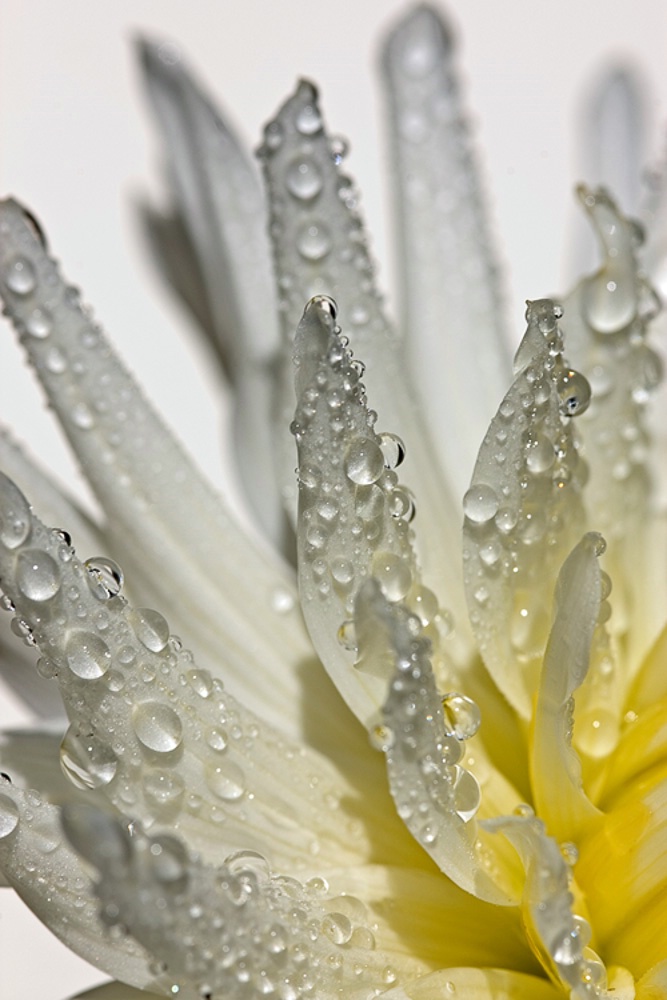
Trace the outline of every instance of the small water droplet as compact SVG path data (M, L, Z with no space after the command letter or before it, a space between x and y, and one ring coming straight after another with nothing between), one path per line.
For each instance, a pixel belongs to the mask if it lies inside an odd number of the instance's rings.
M136 608L131 611L128 616L137 638L146 648L155 653L161 652L167 645L169 638L169 625L159 612L148 608Z
M17 828L19 821L19 811L17 806L13 800L5 794L0 793L0 839L7 837Z
M179 805L183 798L185 791L185 781L176 771L156 768L147 771L143 778L143 788L144 796L149 807L160 810L171 809Z
M284 139L284 131L282 126L279 122L274 121L267 126L264 133L264 141L267 149L273 152L280 148Z
M173 709L158 702L144 702L135 706L132 715L132 722L135 733L140 742L149 749L161 753L171 752L181 744L183 732L181 719Z
M344 945L349 941L352 936L352 924L349 918L341 913L334 912L326 915L323 920L321 927L324 934L333 942L338 945Z
M221 763L208 766L206 770L206 781L212 792L221 800L230 802L237 801L242 798L245 792L246 780L242 769L234 762L223 758Z
M304 136L310 136L315 134L321 130L323 126L322 118L317 106L313 104L305 104L298 110L295 121L297 131Z
M211 728L206 735L206 742L210 748L217 752L222 752L226 750L228 744L228 740L226 732L219 728Z
M331 248L331 237L327 226L321 222L311 222L303 226L297 234L296 245L299 252L305 260L315 262L323 259L329 252Z
M483 483L479 483L470 487L463 497L463 507L465 516L472 522L476 524L484 524L496 515L499 507L498 498L493 488Z
M299 157L291 162L287 168L285 178L286 186L292 195L302 201L311 201L321 192L323 185L322 173L316 162L308 157Z
M32 550L28 549L19 553L16 569L16 582L19 589L27 599L37 602L44 602L53 598L61 588L61 574L57 563L49 554L39 550Z
M35 270L31 262L26 257L18 256L10 261L7 265L5 281L8 288L17 295L25 296L31 293L36 287L36 277Z
M50 335L52 328L52 318L47 309L37 308L31 312L26 321L26 331L33 337L37 339L44 339Z
M354 564L349 560L341 557L337 557L331 560L331 573L333 578L341 587L346 588L350 587L354 581L355 575Z
M94 680L104 675L111 665L111 654L108 646L97 634L85 631L73 631L68 637L65 647L65 652L69 668L75 675L85 680Z
M92 428L94 424L94 418L92 412L85 403L81 402L74 405L70 411L70 418L73 424L80 430L88 430Z
M344 136L332 136L329 140L329 147L330 153L335 164L338 166L348 154L349 150L349 145Z
M375 483L380 477L384 470L384 457L380 447L373 439L360 437L352 441L347 450L344 463L345 473L352 482L358 485L369 485Z
M453 797L452 802L454 810L464 822L468 822L475 816L481 801L481 790L476 778L468 771L458 765L452 766L455 773L453 784Z
M537 434L531 439L526 448L525 454L526 466L529 472L535 475L544 473L551 469L555 461L555 450L553 442L545 435Z
M47 371L52 374L63 374L67 368L67 360L63 352L58 347L52 347L46 354L44 360L44 364Z
M401 601L406 596L412 585L412 572L408 561L403 557L387 552L380 552L375 555L372 566L372 574L378 581L386 599L391 602Z
M405 458L406 454L406 448L404 443L398 435L390 432L384 432L379 435L379 444L383 455L385 467L389 469L394 469L401 465Z
M205 699L209 698L213 691L213 679L209 671L202 669L191 669L186 672L185 676L190 686L201 698Z
M442 701L445 729L448 735L453 735L460 740L469 740L478 730L481 723L481 715L478 705L470 698L457 692L452 692L444 695Z
M119 565L109 558L102 556L97 556L86 560L84 564L87 574L87 582L92 593L98 600L105 601L117 596L121 591L123 583L123 572Z

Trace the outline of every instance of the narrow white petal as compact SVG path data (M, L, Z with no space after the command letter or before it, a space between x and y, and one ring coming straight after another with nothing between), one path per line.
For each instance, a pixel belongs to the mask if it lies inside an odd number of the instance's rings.
M552 835L559 841L577 841L586 825L600 815L591 803L583 789L580 760L570 744L574 693L583 683L589 668L591 649L600 611L601 595L600 573L597 556L602 548L601 536L590 533L575 548L563 565L556 584L554 618L548 641L541 673L532 732L531 759L531 779L536 809Z
M15 607L15 629L37 644L43 655L42 673L57 679L70 720L61 755L66 773L79 787L97 788L115 807L157 827L166 825L182 833L191 845L214 859L244 846L262 851L284 870L304 871L311 865L350 863L367 860L385 836L391 842L392 828L371 830L365 825L367 789L348 782L318 753L291 742L241 706L206 669L199 669L191 655L170 632L166 620L153 609L131 607L122 595L106 592L89 566L83 565L58 533L46 528L33 516L23 495L0 473L0 581Z
M150 1000L161 995L135 989L123 983L113 982L86 991L70 998L70 1000Z
M602 532L608 543L607 564L615 587L610 629L628 643L628 679L633 675L664 622L667 588L663 571L654 572L654 553L665 526L656 524L650 459L653 453L646 415L647 404L662 378L662 361L649 342L650 323L660 308L656 294L640 267L641 234L635 222L622 215L604 190L592 191L582 188L579 193L603 252L601 265L593 274L583 279L565 301L567 346L573 362L591 378L592 403L580 426L590 477L585 493L592 527Z
M287 427L294 410L292 341L306 302L318 293L330 296L338 303L340 320L358 357L364 360L369 398L383 425L388 420L405 441L411 464L411 485L428 542L419 553L425 582L454 614L459 632L451 650L464 661L472 651L458 575L448 571L460 554L456 507L439 468L418 395L410 383L403 346L387 321L375 283L362 223L357 210L357 196L348 177L339 170L340 150L324 129L314 86L303 81L266 129L262 154L270 202L271 229L280 295L284 345L281 374L281 419ZM285 492L293 497L292 510L296 512L293 445L278 425L277 449Z
M330 896L321 878L306 883L275 873L261 856L251 851L236 852L215 868L205 864L172 835L148 836L136 828L131 834L113 819L91 809L71 808L64 815L65 831L100 875L96 887L103 919L140 942L159 962L164 977L170 977L185 995L214 1000L275 992L298 1000L313 995L328 1000L341 996L361 999L382 985L382 973L389 959L376 948L367 911L359 899ZM401 970L407 979L426 971L422 962L405 958Z
M295 671L286 666L309 661L312 651L299 614L291 572L272 555L251 542L147 402L72 288L67 287L23 211L12 201L2 205L2 281L7 307L37 372L107 516L107 536L142 598L168 610L175 628L195 644L201 664L218 671L220 654L224 649L226 677L244 700L292 734L300 732L300 683ZM262 608L263 628L258 628L258 607ZM38 334L34 324L39 314Z
M584 411L591 394L586 378L568 368L562 355L563 343L558 321L563 311L548 299L527 304L527 331L514 359L517 375L491 424L481 446L470 488L464 496L464 575L471 620L486 666L503 694L519 714L529 720L549 626L553 591L558 570L584 528L581 493L586 471L579 457L569 418Z
M436 450L457 496L461 496L469 484L477 450L512 372L501 298L499 270L468 124L462 104L454 61L454 44L448 28L434 8L419 4L403 18L388 38L382 58L387 88L394 195L398 235L403 334L423 398Z
M255 165L249 161L233 131L170 47L145 42L141 47L142 63L149 96L165 141L171 177L179 210L201 273L212 326L228 370L237 390L234 427L240 472L250 504L273 541L279 541L280 507L274 500L274 474L271 450L270 417L272 400L267 392L257 393L258 375L271 361L278 344L277 313L264 201Z

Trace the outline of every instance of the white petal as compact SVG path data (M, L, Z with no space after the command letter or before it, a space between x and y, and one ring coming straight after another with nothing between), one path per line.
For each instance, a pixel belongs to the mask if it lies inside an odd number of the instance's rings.
M428 542L419 553L426 584L453 613L459 629L451 651L465 661L472 651L458 575L448 569L459 559L460 543L457 527L457 509L434 456L429 430L420 408L420 398L410 383L403 347L386 319L375 283L362 224L356 209L357 198L349 178L339 171L330 139L324 129L314 86L303 81L266 130L262 154L270 202L272 235L280 291L284 341L281 374L281 419L287 427L294 411L293 368L291 358L291 344L306 302L318 292L332 297L338 304L340 320L358 357L366 364L365 380L371 404L380 415L381 426L388 422L404 439L411 462L411 485ZM277 422L277 450L285 496L295 497L293 444Z
M585 826L600 815L583 791L580 761L571 744L572 695L583 683L589 668L591 647L600 609L600 574L596 549L602 549L600 536L590 533L575 548L563 565L556 586L554 619L544 657L533 724L531 747L531 779L536 809L552 835L560 842L578 841Z
M584 529L581 490L585 477L569 418L584 410L591 392L585 378L567 367L562 356L562 335L557 323L562 311L548 299L527 304L527 331L514 359L517 376L496 414L482 443L469 490L464 497L464 575L471 620L485 664L500 690L523 719L532 717L532 700L547 639L553 590L559 567Z
M116 821L93 810L72 808L64 814L65 829L72 840L96 868L100 877L96 889L104 919L135 938L158 960L167 976L188 996L241 998L251 993L288 992L297 999L313 994L326 1000L342 995L360 1000L382 984L381 977L389 958L376 948L364 904L351 897L330 897L320 878L305 884L273 872L264 858L253 852L237 852L215 868L204 864L171 835L149 837L136 828L131 834ZM404 957L401 971L408 979L426 971L422 962Z
M170 632L166 620L155 610L130 607L123 597L100 593L98 582L58 534L45 528L31 513L25 500L13 484L0 474L0 578L16 609L16 627L37 642L44 656L43 672L57 678L71 723L66 739L66 771L79 786L98 788L121 812L129 811L148 825L167 826L184 834L190 844L214 859L242 846L262 851L284 870L305 871L310 865L353 863L367 859L385 837L390 846L393 827L370 829L355 814L365 820L385 797L383 790L372 792L356 774L349 783L317 752L294 744L241 706L205 669L198 669L191 655Z
M110 936L99 916L88 868L65 840L61 829L59 809L44 802L36 792L24 792L0 778L0 866L10 883L26 903L56 936L82 957L102 970L143 988L166 986L167 982L149 969L150 957L131 939Z
M438 971L415 982L406 987L399 987L384 994L385 1000L439 1000L450 995L454 997L461 996L468 1000L558 1000L563 994L546 979L530 976L520 972L489 968L459 968L455 967Z
M461 496L469 484L477 449L503 393L512 369L501 299L499 270L455 70L451 34L435 9L422 4L410 10L388 38L383 55L383 69L388 88L391 156L398 234L403 330L430 426L437 430L432 439L456 495Z
M195 644L201 664L217 670L224 649L226 677L241 696L290 733L300 732L300 686L297 674L286 666L308 661L312 652L296 604L295 588L290 571L248 539L219 498L194 467L148 403L72 290L67 288L24 213L14 202L3 205L2 273L8 308L53 406L108 517L108 536L142 599L167 609L176 628ZM29 332L35 311L40 311L40 337ZM16 275L31 274L29 291L14 279ZM43 336L45 315L52 331ZM264 628L257 628L259 607Z
M125 984L116 982L111 982L76 995L75 997L71 997L70 1000L149 1000L153 997L157 998L161 995L146 992L148 991L138 990Z

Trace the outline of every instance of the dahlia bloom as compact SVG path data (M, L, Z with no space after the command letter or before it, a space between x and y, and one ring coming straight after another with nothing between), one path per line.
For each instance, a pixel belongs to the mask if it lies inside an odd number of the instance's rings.
M343 171L345 144L327 134L315 87L302 81L265 130L261 148L277 294L271 274L264 201L242 149L170 48L146 45L142 52L149 92L170 149L175 212L146 218L165 269L222 354L236 389L235 427L240 471L259 522L283 557L245 533L143 396L74 288L65 282L35 219L10 199L0 211L0 274L6 308L105 514L94 524L4 435L0 442L0 582L14 640L39 651L38 674L57 685L69 715L64 737L6 738L0 799L0 865L6 878L58 937L120 981L100 997L389 997L651 997L667 995L665 820L665 614L664 515L651 474L664 442L651 428L649 405L662 373L652 334L659 302L649 276L662 265L660 240L648 241L604 189L580 188L580 199L600 242L600 263L563 298L527 302L526 331L511 365L501 327L497 275L445 29L433 9L419 6L394 27L385 49L403 277L404 339L389 325L376 286L353 184ZM647 217L657 230L664 213L662 181L657 180ZM289 562L292 525L295 529L298 589ZM476 461L466 448L471 433L482 439ZM266 486L275 476L284 516ZM21 658L3 637L3 657ZM428 391L413 390L413 369Z

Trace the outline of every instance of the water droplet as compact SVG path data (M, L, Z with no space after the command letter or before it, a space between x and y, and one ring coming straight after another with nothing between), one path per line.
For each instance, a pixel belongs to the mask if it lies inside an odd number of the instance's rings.
M460 740L469 740L478 731L481 721L481 715L478 705L471 699L466 696L456 692L452 692L443 696L442 702L445 725L445 729L448 735L453 735Z
M242 769L234 762L223 758L221 763L208 766L206 770L206 781L212 792L221 800L230 802L239 800L244 795L246 780Z
M31 262L27 258L19 256L11 260L7 265L5 281L8 288L17 295L24 296L28 295L35 289L36 283L36 277L35 270Z
M619 723L614 714L606 709L598 707L594 707L584 712L579 712L575 717L575 725L574 736L577 747L586 755L598 760L605 758L614 750L619 736Z
M502 549L500 544L497 540L493 539L480 547L479 552L479 557L484 566L489 567L496 565L502 553Z
M303 226L297 234L296 245L299 252L305 260L315 262L324 258L329 252L331 248L331 237L328 229L323 222L311 222Z
M50 313L46 309L36 308L31 312L26 321L26 331L33 337L37 339L44 339L50 335L52 328L52 318Z
M394 469L401 465L405 458L406 452L405 444L398 435L388 432L384 432L379 435L379 444L383 455L385 468Z
M380 477L384 470L384 457L380 447L373 439L360 437L352 441L347 450L344 463L345 473L352 482L358 485L369 485L375 483Z
M140 742L149 749L161 753L171 752L181 744L183 732L181 719L173 709L158 702L143 702L134 707L132 715L132 722L135 733Z
M223 730L218 728L214 728L209 730L206 736L207 745L216 752L222 752L227 748L228 742L227 733Z
M375 725L370 731L369 736L370 743L376 749L385 752L389 751L394 746L395 740L395 733L388 725Z
M61 586L61 577L58 565L48 553L38 550L27 549L19 553L16 568L16 582L19 589L27 599L37 602L44 602L49 600L57 594Z
M579 851L575 843L568 841L560 843L560 848L561 854L568 866L573 867L577 864L579 857Z
M156 768L147 771L143 778L143 786L144 796L149 806L159 810L172 809L180 804L185 792L185 781L176 771Z
M578 928L574 927L566 932L558 934L552 943L550 949L551 954L555 962L560 965L571 966L581 960L582 956L582 947Z
M415 591L411 601L411 608L419 618L423 627L425 627L434 620L438 613L439 609L437 597L433 591L426 587L422 586L418 586Z
M285 178L287 188L293 196L303 201L309 201L313 199L321 192L323 184L322 174L316 162L308 157L300 157L292 161L287 168Z
M70 418L73 424L80 430L88 430L92 428L94 424L94 418L92 412L85 403L81 402L74 405L70 411Z
M105 601L116 596L120 593L123 583L123 572L119 565L107 557L99 556L86 560L84 564L87 574L87 582L92 593L98 600Z
M274 121L267 126L264 133L264 142L268 150L273 152L280 148L284 139L284 131L282 125L278 122Z
M381 552L375 555L372 566L373 575L378 581L386 599L391 602L402 600L408 593L412 585L412 572L408 561L404 558L391 553Z
M337 637L338 641L342 647L350 652L358 653L358 642L355 625L354 621L350 619L343 622L340 626L337 632Z
M17 806L13 800L7 795L0 793L0 839L7 837L15 830L18 825L19 819L19 811Z
M515 527L518 521L518 512L510 507L500 507L495 517L495 525L502 534L509 534Z
M334 912L326 915L323 920L321 925L322 931L331 941L338 945L342 945L347 944L352 936L352 924L349 918L342 913Z
M352 585L355 575L354 565L351 561L341 557L336 557L331 562L331 573L333 578L341 587L346 588Z
M45 354L44 364L47 371L52 374L63 374L67 368L67 360L63 352L58 347L53 347Z
M0 494L2 506L0 512L0 541L7 549L15 549L26 541L30 532L31 520L30 508L26 499L14 483L0 472Z
M452 802L454 810L464 822L468 822L475 816L481 801L481 790L476 778L468 771L458 765L454 765L455 777L453 783L453 797Z
M190 686L201 698L205 699L209 698L213 691L213 679L209 671L202 669L191 669L186 672L186 678Z
M463 507L465 516L474 523L482 524L487 522L496 515L499 505L498 498L493 488L481 482L470 487L463 497Z
M555 450L553 442L545 435L537 434L531 439L526 448L525 457L527 470L535 475L541 474L551 469L555 461Z
M86 680L94 680L104 675L111 665L111 654L107 645L97 634L85 631L74 631L68 637L65 648L65 652L69 668L77 676Z
M349 150L349 145L344 136L332 136L329 140L329 147L330 153L337 167L348 154Z
M82 733L77 725L72 724L68 729L60 745L60 764L65 775L76 787L83 790L103 787L111 782L117 772L117 758L111 749L90 736Z
M559 408L562 415L568 417L578 416L587 410L591 400L591 388L586 378L579 372L572 370L565 370L559 377L557 381L557 389L559 400Z
M390 515L395 518L409 523L413 520L416 510L414 499L408 490L400 486L393 489L389 494L387 502Z
M313 104L305 104L298 110L295 121L296 127L298 132L303 135L308 136L314 135L322 129L323 124L321 115L317 106Z
M606 269L588 281L584 291L583 302L583 310L587 320L596 332L604 334L611 334L628 326L637 314L638 303L633 281L624 278L610 279Z
M166 647L169 639L169 627L167 622L159 612L148 608L135 608L129 614L129 619L139 641L152 652L159 653Z

